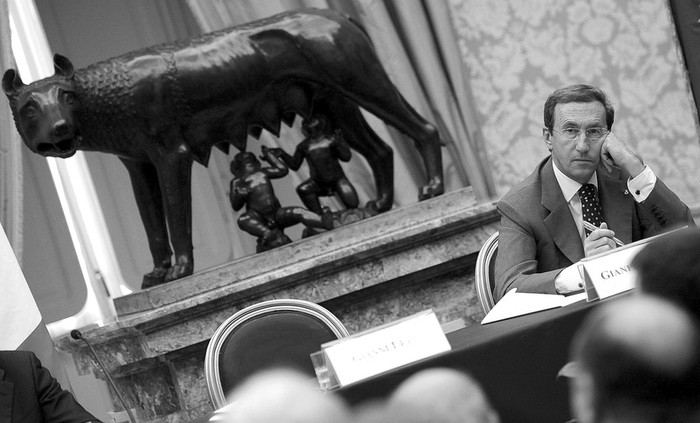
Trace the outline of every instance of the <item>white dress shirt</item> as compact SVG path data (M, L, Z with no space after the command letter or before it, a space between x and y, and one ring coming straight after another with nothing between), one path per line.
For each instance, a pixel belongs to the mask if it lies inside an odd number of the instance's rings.
M578 193L579 190L583 184L577 182L565 175L562 171L558 169L557 165L553 162L554 173L563 195L568 204L571 213L577 226L582 242L585 240L585 231L583 225L583 219L580 199ZM657 178L651 169L645 165L645 169L638 175L634 178L628 178L627 183L628 190L632 195L635 201L639 203L643 202L649 196L655 185ZM597 173L595 171L588 182L594 185L598 188L597 181ZM614 231L616 228L608 228Z

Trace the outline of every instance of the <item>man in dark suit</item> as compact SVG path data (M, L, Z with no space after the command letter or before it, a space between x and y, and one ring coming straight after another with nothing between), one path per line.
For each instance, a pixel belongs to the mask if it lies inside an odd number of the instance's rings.
M70 423L100 422L78 403L70 392L63 390L47 369L43 367L34 353L23 351L0 351L0 423Z
M539 164L531 175L508 192L496 206L501 214L499 245L495 271L495 299L499 299L512 288L525 292L569 294L583 289L577 269L573 264L581 259L616 247L614 236L625 243L652 236L674 227L695 224L688 208L631 149L610 131L614 120L614 109L602 91L589 85L575 85L556 90L545 102L543 136L550 155ZM598 206L589 207L590 201L599 203L600 223L594 223L599 228L588 233L584 225L584 214ZM584 185L592 186L593 199L578 192Z

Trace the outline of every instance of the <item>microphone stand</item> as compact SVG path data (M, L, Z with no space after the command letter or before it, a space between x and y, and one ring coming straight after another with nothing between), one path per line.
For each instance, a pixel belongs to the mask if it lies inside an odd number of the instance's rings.
M73 339L77 340L81 340L85 342L99 366L105 374L109 383L117 395L120 402L127 413L131 423L137 423L133 416L131 410L127 405L119 390L117 388L110 374L105 367L97 355L96 352L90 342L85 338L83 336L80 331L76 330L72 330L70 334Z

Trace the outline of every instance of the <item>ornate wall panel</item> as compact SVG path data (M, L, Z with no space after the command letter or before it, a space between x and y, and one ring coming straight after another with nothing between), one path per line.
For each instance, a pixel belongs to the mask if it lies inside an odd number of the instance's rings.
M603 88L611 98L617 112L613 131L632 146L667 184L686 202L692 204L700 200L699 168L700 147L695 111L684 68L678 52L673 25L665 2L660 0L449 0L463 58L469 73L474 97L482 122L487 151L499 197L532 171L537 162L548 154L542 139L544 99L556 88L575 83L588 83Z

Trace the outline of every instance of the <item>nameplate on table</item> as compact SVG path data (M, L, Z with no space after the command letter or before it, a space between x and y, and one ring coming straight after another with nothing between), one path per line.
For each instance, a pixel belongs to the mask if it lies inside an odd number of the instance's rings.
M322 345L322 351L327 365L337 379L339 385L344 386L376 375L407 364L450 350L451 348L436 316L432 310L427 310L408 317L335 341Z
M667 234L665 233L631 243L603 253L581 259L578 266L579 271L587 297L588 302L599 299L603 299L626 291L634 288L636 276L630 265L633 259L646 245Z

